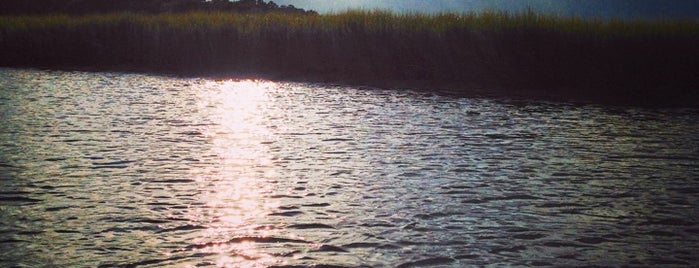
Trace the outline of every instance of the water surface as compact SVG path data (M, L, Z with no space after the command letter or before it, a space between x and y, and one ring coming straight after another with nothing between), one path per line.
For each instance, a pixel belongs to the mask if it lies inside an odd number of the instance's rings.
M0 82L0 266L40 267L44 266L245 267L397 267L458 267L476 265L577 266L588 265L691 266L699 262L699 111L688 109L648 109L452 97L407 91L391 91L270 81L186 79L115 73L59 72L1 69Z

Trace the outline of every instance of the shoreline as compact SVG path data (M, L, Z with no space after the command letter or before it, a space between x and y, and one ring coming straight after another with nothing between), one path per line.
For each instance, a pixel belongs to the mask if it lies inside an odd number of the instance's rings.
M699 106L699 22L613 22L585 21L532 14L478 14L400 15L378 11L350 11L331 15L206 13L158 14L154 15L125 13L85 16L53 16L0 17L0 66L9 67L93 71L113 71L196 77L256 77L268 80L350 85L394 89L407 89L451 95L482 95L636 106Z

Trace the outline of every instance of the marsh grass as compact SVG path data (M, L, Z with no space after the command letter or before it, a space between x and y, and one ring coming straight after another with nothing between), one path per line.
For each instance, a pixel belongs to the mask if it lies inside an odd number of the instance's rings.
M619 101L638 100L658 101L659 96L666 100L699 103L699 23L692 21L615 21L547 16L528 12L516 14L493 12L458 14L396 14L384 11L353 10L335 14L315 15L280 13L260 13L256 14L201 12L148 14L125 13L77 16L56 15L40 16L0 16L0 65L7 66L154 72L189 75L253 75L279 79L358 84L393 87L445 88L463 90L482 88L497 89L514 94L534 94Z

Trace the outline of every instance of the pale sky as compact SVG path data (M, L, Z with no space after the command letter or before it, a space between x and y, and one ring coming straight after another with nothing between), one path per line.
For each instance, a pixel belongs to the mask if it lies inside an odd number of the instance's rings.
M688 18L699 19L699 0L274 0L277 4L284 5L292 4L296 7L315 10L321 13L343 11L350 8L379 9L386 9L401 12L412 12L416 11L431 13L449 11L463 12L488 10L521 11L531 8L535 11L562 15L572 15L588 17L615 18Z

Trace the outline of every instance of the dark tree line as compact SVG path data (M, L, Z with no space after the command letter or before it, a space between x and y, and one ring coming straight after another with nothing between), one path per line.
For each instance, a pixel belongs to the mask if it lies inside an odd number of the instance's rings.
M290 5L278 5L272 1L266 2L263 0L241 0L237 1L221 0L212 0L208 1L204 0L0 0L0 15L28 15L51 14L70 14L74 15L100 13L125 12L143 12L148 13L171 12L202 11L259 12L279 11L283 12L315 14L317 12L304 10Z

